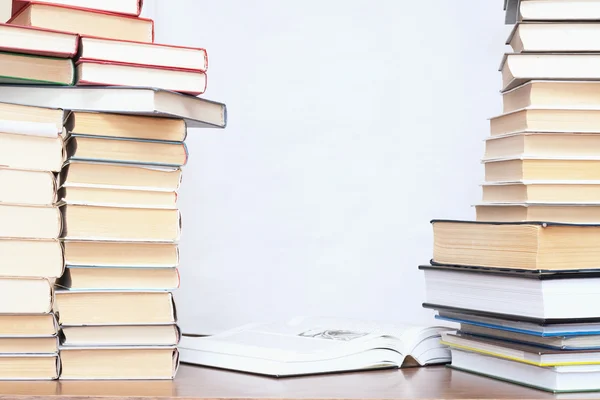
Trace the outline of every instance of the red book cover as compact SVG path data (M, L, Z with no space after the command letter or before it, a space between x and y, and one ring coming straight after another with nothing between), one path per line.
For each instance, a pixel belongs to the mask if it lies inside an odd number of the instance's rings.
M140 66L133 64L122 63L118 63L99 61L90 61L83 59L79 59L75 65L78 66L84 64L93 64L116 65L126 66L140 68L157 69L162 70L177 71L199 73L206 75L204 72L196 71L192 71L184 69L168 67L160 67ZM128 85L115 85L109 82L95 82L79 79L75 86L126 86ZM177 90L173 88L160 88L162 89L174 91L179 93L183 93L191 95L196 96L203 94L206 90L206 84L204 90L199 92L183 90Z
M155 36L155 25L154 20L146 18L138 17L132 15L128 15L118 14L100 10L91 9L61 5L50 4L33 1L13 0L13 2L24 3L22 7L15 13L13 7L13 13L11 19L5 23L9 24L22 13L26 10L28 5L38 4L61 8L66 9L76 10L100 14L109 15L122 18L131 18L139 20L146 21L151 23L152 33L152 43L154 42Z
M22 0L12 0L12 17L19 13L22 9L26 7L28 3L33 3L53 5L60 6L66 6L63 4L55 4L50 1L46 2L41 2ZM138 6L137 13L133 14L123 13L117 13L115 14L128 15L138 17L141 13L143 6L143 0L138 0ZM89 8L81 7L76 7L74 6L70 8L75 8L88 11L99 11L110 12L108 11Z
M0 51L12 52L15 53L28 54L61 58L73 58L78 54L80 40L77 34L63 32L46 29L32 27L3 24L0 23L0 28L4 29L8 28L9 29L20 30L24 29L44 33L42 32L54 33L67 36L71 36L73 40L73 48L68 52L62 52L39 48L37 49L30 49L14 47L10 46L9 43L5 43L5 38L0 36Z
M80 46L83 52L79 61L82 62L104 62L134 66L158 68L194 72L206 72L208 68L208 55L206 49L202 48L183 46L172 45L152 43L141 42L104 38L100 38L89 36L80 36ZM206 62L204 66L198 66L198 68L184 68L174 67L167 65L158 65L133 63L113 60L114 59L101 59L86 57L85 52L85 48L83 42L86 38L118 43L126 43L137 44L147 46L167 47L169 48L195 50L203 52Z

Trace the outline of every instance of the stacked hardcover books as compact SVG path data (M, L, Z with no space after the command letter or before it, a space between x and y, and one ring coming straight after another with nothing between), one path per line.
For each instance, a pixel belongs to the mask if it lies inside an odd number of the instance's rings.
M0 104L0 219L0 379L55 379L59 375L58 348L58 331L53 308L53 283L63 272L63 254L59 240L61 229L61 218L57 205L56 181L53 173L59 171L64 158L62 140L64 114L61 110L47 109L6 104Z
M0 82L26 84L47 84L73 86L96 85L156 87L196 95L203 93L206 88L207 55L205 49L158 44L154 44L154 21L139 17L142 7L142 0L51 0L27 1L13 0L13 17L5 24L0 24L0 49L6 53L0 53Z
M506 54L501 67L504 114L491 120L491 136L487 141L484 161L486 182L483 186L483 203L477 205L477 222L434 220L434 255L431 265L423 266L427 285L427 307L438 310L438 318L462 324L458 333L443 334L443 341L451 347L454 368L555 392L600 390L600 265L600 84L600 1L523 0L512 3L519 21L507 41L515 53Z
M227 118L225 105L188 95L202 93L206 86L207 54L203 49L154 44L153 21L140 18L141 0L87 0L13 1L13 19L0 27L0 66L0 84L0 100L12 104L0 104L0 256L0 282L3 304L0 308L0 379L84 379L172 379L177 371L179 333L172 293L179 285L179 239L182 225L177 203L182 167L189 157L184 143L188 127L225 128Z

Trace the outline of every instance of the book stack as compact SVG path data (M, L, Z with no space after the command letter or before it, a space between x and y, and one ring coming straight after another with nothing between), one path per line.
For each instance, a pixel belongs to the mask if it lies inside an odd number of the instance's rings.
M518 20L508 40L513 52L505 55L501 67L504 114L491 119L491 136L486 142L483 202L476 206L477 221L433 220L434 254L430 265L423 266L427 287L426 307L438 310L437 318L461 324L458 333L443 333L443 342L451 347L453 368L555 392L600 391L600 264L600 90L600 1L523 0L509 3Z
M180 337L172 291L179 286L179 248L181 220L176 197L181 180L181 169L188 157L185 141L188 127L225 128L227 118L225 105L191 96L203 93L206 86L207 54L203 49L154 44L154 22L140 17L141 0L64 0L14 1L12 20L0 27L0 48L9 52L0 54L0 83L11 83L0 87L0 97L9 104L0 107L0 136L0 165L16 170L0 168L0 183L9 189L0 191L0 236L11 240L0 239L0 287L5 306L0 306L0 354L25 342L2 344L3 313L56 313L58 323L52 314L10 322L6 332L51 337L53 348L46 341L42 358L42 345L36 342L22 352L32 358L7 362L6 373L9 378L32 379L67 379L173 379L178 365L178 344ZM32 355L47 362L42 372L35 370ZM0 380L3 376L3 360L0 356ZM54 369L48 373L49 359Z
M62 248L58 240L61 230L61 217L56 203L57 199L55 172L60 170L64 158L62 140L64 114L62 110L47 109L6 104L0 104L0 212L0 379L56 379L59 374L58 347L58 331L53 308L54 297L53 290L54 280L62 275L64 267Z
M207 55L205 49L158 44L154 43L154 21L139 17L142 7L142 0L51 0L27 1L13 0L13 17L5 24L0 24L0 49L6 53L0 53L0 82L6 83L78 86L95 85L155 87L195 95L202 94L206 88Z

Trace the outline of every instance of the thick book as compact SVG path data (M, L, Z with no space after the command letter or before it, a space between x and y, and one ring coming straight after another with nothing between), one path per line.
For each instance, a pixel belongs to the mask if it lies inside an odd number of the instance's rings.
M433 220L434 246L433 262L441 264L500 268L550 271L555 270L581 270L598 269L597 261L600 256L600 248L596 245L600 239L600 226L587 225L553 224L541 222L527 223L492 223L464 221Z
M594 203L535 203L531 202L525 203L484 203L476 205L476 217L477 221L503 222L528 221L546 221L563 223L584 224L593 224L600 223L600 203L597 199Z
M91 85L96 86L136 86L155 87L195 96L205 93L207 85L207 78L205 72L162 67L141 66L126 64L97 61L91 61L80 59L77 63L77 78L76 85L81 86Z
M91 11L80 8L47 4L36 2L29 2L26 6L20 9L7 23L12 25L27 26L75 33L81 35L113 39L127 40L150 43L154 42L154 22L148 19L130 16L119 15L101 11Z
M8 134L17 134L31 136L36 136L52 138L56 138L62 135L64 130L64 122L69 114L60 109L39 107L15 104L11 104L11 102L8 98L6 103L0 103L0 132Z
M344 320L329 318L306 318L300 317L292 320L287 323L251 324L212 336L204 337L184 334L180 343L181 358L182 362L206 366L280 377L354 371L447 363L449 359L448 350L439 343L440 333L450 328L403 325L380 324L375 322Z
M548 110L566 110L570 109L579 110L596 110L600 109L600 82L596 81L541 81L535 80L522 85L503 93L503 112L508 113L522 109L533 108Z
M58 205L78 205L101 206L129 208L170 209L177 209L177 192L149 191L115 189L84 187L62 187L58 193ZM0 183L1 181L1 170L0 172Z
M552 23L520 23L516 25L509 37L506 44L511 46L514 52L586 52L596 52L600 51L600 26L596 23L566 23L554 22Z
M53 313L47 314L9 314L0 315L0 338L30 338L57 337L59 329L57 319Z
M91 37L82 37L80 41L81 53L79 54L80 60L95 61L100 61L141 66L148 66L174 68L184 70L206 72L208 68L208 57L205 49L161 44L125 41L121 40L104 39Z
M177 268L111 267L95 267L69 266L62 277L55 283L58 287L74 291L79 290L89 291L90 290L155 290L159 291L174 290L178 288L180 284L180 278Z
M554 393L588 392L600 390L600 366L596 365L580 366L568 366L548 367L544 368L533 365L463 350L456 348L452 348L452 363L451 368L460 371L468 372L479 375Z
M116 346L176 346L179 342L181 337L181 333L177 325L173 324L167 325L132 325L110 326L67 326L63 325L61 328L61 345L64 347L93 347Z
M66 159L66 154L62 137L53 138L23 135L19 134L10 134L0 133L0 166L15 169L19 169L39 171L51 171L56 172L60 171L63 164Z
M73 110L166 117L184 119L190 128L225 128L227 121L227 110L225 104L187 95L155 88L131 87L51 87L12 85L0 85L0 101L9 102L34 106L61 108Z
M56 310L60 317L61 325L77 326L118 325L142 325L173 324L177 322L177 318L172 294L168 292L104 291L76 291L58 290L55 295Z
M506 24L513 24L519 21L595 21L600 20L600 0L505 0Z
M37 171L19 170L0 167L0 187L4 189L0 193L0 203L7 203L27 205L49 206L55 204L57 200L57 184L56 179L53 173L48 171Z
M143 4L143 0L36 0L33 2L40 4L61 5L90 10L91 11L101 11L135 16L139 16L142 10ZM27 6L30 1L20 0L13 0L12 5L12 14L15 15L23 8Z
M70 266L89 267L110 267L173 268L179 266L179 253L178 246L173 243L152 243L118 242L76 241L64 241L64 254L66 265Z
M61 379L67 380L169 380L175 377L179 363L179 356L177 348L173 347L114 347L110 348L68 347L61 347Z
M540 158L518 157L520 158L501 159L497 159L485 161L484 165L485 171L485 180L489 182L529 180L540 181L600 181L600 160L596 157L566 159L557 157L553 158L548 157Z
M0 354L0 380L5 381L14 381L53 380L58 379L60 372L60 363L58 354Z
M187 148L184 142L168 142L133 140L126 140L118 138L109 138L71 134L65 145L67 157L71 160L78 161L90 161L124 163L163 166L179 167L183 166L187 163L188 155Z
M600 135L594 134L580 134L536 132L523 132L489 137L485 143L485 151L484 160L516 158L523 157L558 157L565 158L596 157L600 158Z
M80 37L76 34L37 28L5 24L0 24L0 51L63 58L73 58L78 54Z
M501 64L500 69L502 73L502 91L510 90L529 81L536 80L600 80L600 54L596 53L510 53L505 55Z
M68 161L62 170L59 179L61 188L91 188L146 191L169 192L178 192L182 178L181 168L175 167L142 166L138 165L92 162Z
M0 337L0 354L20 354L24 355L29 354L49 354L51 355L58 354L59 340L57 336L50 336L48 337L25 338L19 337Z
M25 239L56 239L60 237L62 226L60 211L57 207L31 206L24 206L4 204L0 204L0 220L3 224L0 224L0 238Z
M512 181L514 182L507 181L503 182L487 182L482 185L483 198L483 202L520 203L587 203L600 202L600 181Z
M58 278L64 273L64 262L63 249L61 243L57 240L41 240L37 239L33 240L19 239L0 239L0 272L0 276L9 277L17 276L31 278ZM37 223L42 221L34 221L33 224Z
M530 108L513 111L490 119L490 128L492 136L497 136L517 133L528 132L537 133L541 132L554 133L600 133L600 109L596 110L592 109L548 109Z
M66 59L4 52L6 53L0 53L0 83L26 85L30 84L41 85L65 85L67 86L75 84L75 68L72 60ZM6 99L7 103L16 100Z
M181 232L181 216L178 209L143 209L73 205L61 206L64 227L62 233L62 238L68 240L92 240L115 241L148 242L178 242Z
M132 139L163 141L182 142L186 139L187 133L187 128L185 120L181 119L153 117L129 115L122 115L109 113L85 112L74 111L70 113L66 126L68 134L87 135L105 137L114 137Z
M513 270L466 267L457 267L446 265L419 266L424 271L426 286L426 306L434 308L443 307L461 310L477 310L484 313L492 313L498 315L509 315L523 320L548 321L554 322L584 320L599 321L600 313L596 305L600 298L600 292L597 288L600 281L600 275L597 271L545 274L522 270Z
M53 291L53 287L50 281L46 279L20 278L0 278L0 314L49 314L53 309L54 298Z
M479 337L463 333L456 333L442 332L442 343L450 347L510 360L541 367L549 367L575 365L596 365L600 364L600 350L573 350L567 351L547 348L488 338Z

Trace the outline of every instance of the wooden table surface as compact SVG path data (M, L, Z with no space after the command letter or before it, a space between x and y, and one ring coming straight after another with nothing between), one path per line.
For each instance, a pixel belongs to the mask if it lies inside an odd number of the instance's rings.
M317 399L321 400L344 399L516 399L565 399L600 398L600 393L559 395L555 396L547 393L440 367L420 368L295 378L277 379L182 365L175 381L141 381L87 382L67 381L45 382L0 382L0 399L42 399L46 398L61 399L144 399L199 399L206 400L229 399L259 400L264 399Z

